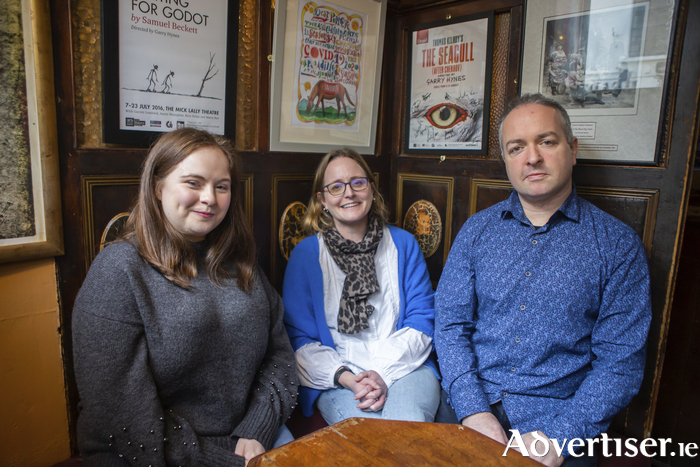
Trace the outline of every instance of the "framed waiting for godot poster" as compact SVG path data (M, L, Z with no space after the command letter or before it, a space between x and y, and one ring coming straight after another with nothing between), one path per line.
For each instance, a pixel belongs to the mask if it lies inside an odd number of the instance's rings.
M159 134L183 127L196 128L219 134L235 135L236 73L238 26L238 3L228 0L189 0L185 2L150 2L139 0L102 0L103 33L103 130L105 142L146 146Z

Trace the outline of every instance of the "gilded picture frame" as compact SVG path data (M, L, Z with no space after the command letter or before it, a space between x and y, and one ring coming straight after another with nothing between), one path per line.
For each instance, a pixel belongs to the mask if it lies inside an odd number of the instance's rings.
M14 104L19 110L12 116L4 115L3 134L15 137L14 147L0 157L0 169L5 175L0 192L0 263L10 262L62 255L64 251L63 242L60 181L58 159L57 128L54 90L52 48L49 1L45 0L10 0L6 5L7 17L1 19L2 29L6 34L10 28L15 39L3 55L17 57L11 69L3 67L0 80L6 93L9 80L20 80L11 82ZM4 101L5 113L10 105Z

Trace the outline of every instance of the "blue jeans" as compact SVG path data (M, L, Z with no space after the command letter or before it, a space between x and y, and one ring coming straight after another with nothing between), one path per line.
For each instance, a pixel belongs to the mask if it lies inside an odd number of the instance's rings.
M382 409L376 412L365 412L356 407L359 401L355 400L353 391L344 388L330 389L323 392L317 400L317 406L326 422L330 425L351 417L377 418L382 419L427 422L433 422L440 402L440 385L434 373L429 367L423 365L392 384L388 391L386 402Z
M458 420L454 409L447 401L447 393L443 390L441 390L441 399L440 403L435 419L435 423L456 424L460 424L459 420Z
M273 447L274 448L281 446L290 442L294 440L293 436L289 429L284 424L278 429L277 436L274 442Z

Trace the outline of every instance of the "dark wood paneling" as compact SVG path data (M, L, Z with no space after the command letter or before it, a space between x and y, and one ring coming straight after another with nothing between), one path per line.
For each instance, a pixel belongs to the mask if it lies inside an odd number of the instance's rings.
M282 216L289 205L294 202L300 202L307 206L312 191L313 181L313 174L277 174L273 176L272 189L272 216L270 220L271 227L269 235L271 239L271 281L274 287L281 290L284 277L284 273L286 265L286 260L280 248L278 235L280 223Z
M642 240L644 244L648 255L650 255L653 239L659 194L658 190L615 188L617 187L597 187L577 186L577 193L584 199L633 228ZM473 214L496 204L508 198L512 191L512 186L508 180L473 179L470 194L469 216Z
M100 240L104 230L111 219L119 213L129 212L138 195L139 175L94 175L81 177L82 185L83 206L82 210L84 222L83 231L85 251L86 271L100 250Z
M422 200L428 201L434 205L438 212L442 221L440 242L436 251L426 259L428 269L434 289L438 282L451 245L454 190L454 178L431 175L421 175L400 173L396 182L397 192L397 203L395 212L397 213L399 227L403 226L407 210L416 202Z
M681 0L675 47L672 61L664 130L668 135L668 155L661 168L577 166L573 177L578 186L623 187L658 191L659 210L653 230L651 263L654 316L650 336L646 375L640 394L616 421L616 428L629 436L643 437L651 428L663 355L670 293L674 284L674 268L679 254L677 247L683 224L687 184L685 180L690 156L695 149L700 45L700 28L686 28L686 24L697 24L700 20L700 2ZM375 156L365 157L372 171L378 174L380 188L391 206L397 206L397 174L423 174L453 178L452 220L447 238L451 243L469 214L472 180L507 178L493 142L487 158L463 159L449 158L441 163L438 158L407 157L400 154L405 91L407 27L444 19L448 13L455 17L496 9L496 15L509 15L509 21L500 21L509 32L507 44L507 69L503 85L508 100L518 95L523 9L523 0L466 1L462 2L419 0L415 2L392 2L388 14ZM288 203L297 200L307 203L311 186L284 182L275 189L275 176L282 174L311 177L322 153L269 153L269 106L270 62L273 12L270 3L253 1L242 2L240 46L246 49L245 58L245 95L239 94L238 125L236 147L241 150L243 172L250 175L251 210L260 264L276 285L280 286L286 260L279 253L274 226ZM137 175L146 151L129 148L82 148L78 146L71 27L71 0L55 0L51 6L63 213L66 255L58 258L62 334L72 447L75 453L75 424L78 395L73 377L71 315L74 299L86 274L85 221L81 191L82 176ZM96 233L104 219L95 217L92 223ZM106 205L112 195L100 193L97 197ZM403 213L393 213L393 220L401 222ZM638 205L630 210L639 218ZM618 215L624 217L626 210L621 207ZM402 201L402 211L411 204ZM501 116L492 112L492 119Z
M686 226L676 285L664 360L663 377L661 381L653 431L653 438L670 438L676 443L698 443L700 439L700 426L697 422L700 416L700 360L700 273L700 219L688 220ZM685 466L698 465L698 458L672 458L667 456L661 459L672 466Z

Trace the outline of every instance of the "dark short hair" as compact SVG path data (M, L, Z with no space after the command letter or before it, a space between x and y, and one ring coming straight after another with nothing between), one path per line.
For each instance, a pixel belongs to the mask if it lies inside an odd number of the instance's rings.
M574 139L571 122L567 112L561 104L555 100L546 97L538 93L524 94L517 98L511 102L507 111L500 120L498 135L501 148L501 155L504 156L504 150L502 138L503 123L511 112L521 106L533 104L553 108L557 112L564 135L568 144L571 145Z

